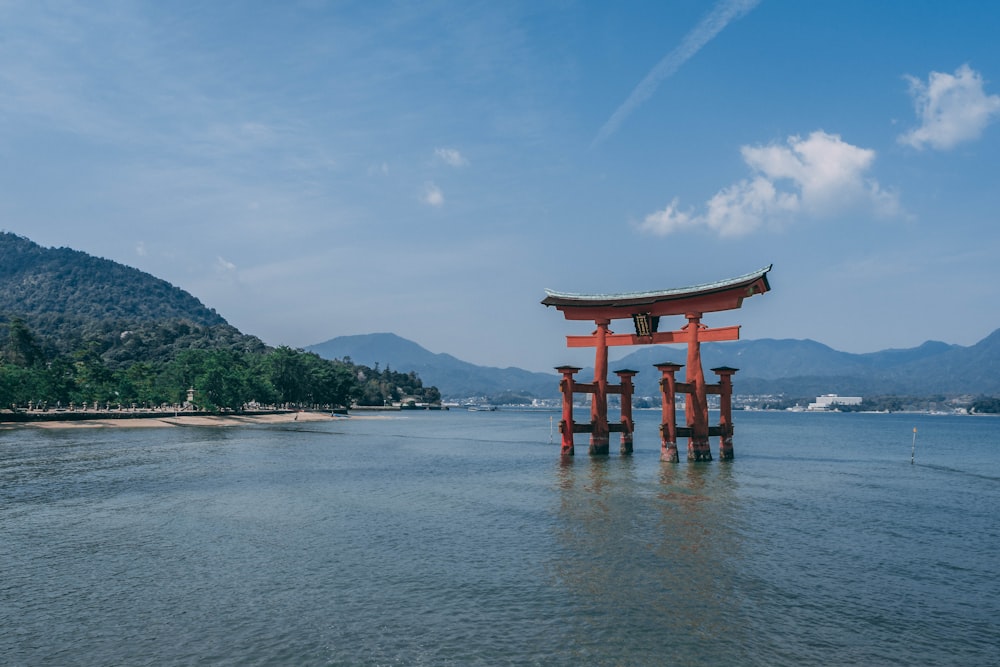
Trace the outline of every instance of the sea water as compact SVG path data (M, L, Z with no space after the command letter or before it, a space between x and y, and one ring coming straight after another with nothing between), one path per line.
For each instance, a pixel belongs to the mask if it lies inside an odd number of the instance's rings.
M449 411L271 426L222 428L11 430L0 432L0 662L19 665L995 665L1000 657L1000 418L919 415L737 413L734 462L660 463L656 411L638 412L634 455L609 457L589 458L585 435L578 436L577 457L560 461L556 413Z

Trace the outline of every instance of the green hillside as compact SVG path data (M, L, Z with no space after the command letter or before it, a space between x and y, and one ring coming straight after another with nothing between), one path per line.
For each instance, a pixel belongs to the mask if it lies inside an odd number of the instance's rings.
M98 350L102 359L113 368L141 361L157 361L174 356L183 349L219 349L264 351L260 339L242 334L192 295L164 281L131 267L66 248L46 249L25 238L8 233L0 233L0 328L16 319L24 323L45 356L57 356L83 349Z
M56 313L81 319L148 321L183 319L202 326L226 324L223 318L184 290L134 268L67 248L46 249L28 239L0 231L0 312L14 312L27 320Z

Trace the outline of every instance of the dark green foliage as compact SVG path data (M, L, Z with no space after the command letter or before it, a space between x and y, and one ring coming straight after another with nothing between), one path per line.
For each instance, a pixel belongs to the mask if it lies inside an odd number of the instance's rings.
M502 405L531 405L532 401L536 397L527 392L504 391L487 397L490 403Z
M372 406L380 406L387 405L407 399L422 403L435 403L441 400L440 392L434 387L424 388L421 380L414 372L402 373L392 371L388 368L380 371L377 363L374 368L358 365L355 372L359 387L356 394L357 405Z
M348 405L350 399L356 392L353 367L343 362L323 360L316 354L281 346L267 354L260 366L259 376L266 379L273 389L277 402L299 404L325 404Z
M970 407L970 411L979 414L995 414L1000 413L1000 398L992 397L979 397L973 401Z
M37 343L34 336L30 331L24 321L15 317L11 321L8 327L8 340L5 349L5 356L13 362L29 369L44 358L43 352Z
M240 351L229 349L185 349L172 358L152 362L140 361L113 369L101 358L98 345L92 343L70 355L60 356L28 365L0 356L0 406L8 407L89 405L138 407L177 406L186 403L189 390L193 390L193 407L209 410L242 410L253 405L274 405L288 407L347 407L357 390L356 369L344 362L323 360L314 354L284 347L265 351Z

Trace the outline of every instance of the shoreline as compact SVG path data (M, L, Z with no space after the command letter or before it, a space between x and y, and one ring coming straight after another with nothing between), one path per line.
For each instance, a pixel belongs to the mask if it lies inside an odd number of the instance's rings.
M149 411L135 412L101 412L85 413L81 412L49 413L19 413L16 419L9 419L12 413L0 413L0 431L26 428L35 429L123 428L164 428L194 426L214 426L219 427L232 426L282 424L300 422L332 421L345 418L347 415L337 415L327 411L279 411L235 413L155 412Z

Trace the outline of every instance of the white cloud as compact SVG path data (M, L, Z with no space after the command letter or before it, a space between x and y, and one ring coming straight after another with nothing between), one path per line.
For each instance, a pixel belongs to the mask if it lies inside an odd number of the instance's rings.
M425 186L425 190L423 198L424 203L436 207L441 207L444 203L444 196L441 190L435 184L428 182Z
M740 151L748 165L772 182L784 180L790 181L805 211L817 215L834 212L846 204L864 199L869 186L862 177L874 161L875 151L854 146L845 142L837 135L828 134L822 131L815 131L804 140L796 136L788 138L788 146L742 147Z
M639 226L640 230L659 235L666 235L692 226L697 224L697 218L688 212L678 210L678 198L674 197L665 209L649 214Z
M435 157L449 166L458 167L466 166L468 163L467 159L456 149L450 148L435 148Z
M794 212L798 207L798 198L793 194L779 192L771 181L761 176L748 180L743 180L718 192L706 204L707 211L703 218L704 224L722 236L737 236L751 232L767 222L769 217L784 212Z
M679 210L677 197L663 210L649 214L639 226L640 230L659 235L666 235L683 229L704 226L725 237L747 234L765 225L785 222L793 215L822 218L853 209L867 210L879 216L897 215L900 211L897 194L882 189L876 181L865 176L875 159L875 151L855 146L843 141L840 136L817 130L804 139L798 136L789 137L786 145L745 146L740 149L744 160L754 172L752 176L722 189L706 202L703 214Z
M899 142L920 149L927 147L943 150L950 149L960 143L978 139L987 125L1000 115L1000 95L985 95L982 77L967 65L961 65L953 75L939 72L931 72L926 83L912 76L906 77L910 84L910 91L921 125L897 138Z
M136 246L135 250L137 255L143 257L147 255L147 252L144 241L139 241Z

